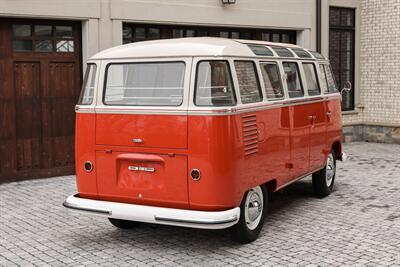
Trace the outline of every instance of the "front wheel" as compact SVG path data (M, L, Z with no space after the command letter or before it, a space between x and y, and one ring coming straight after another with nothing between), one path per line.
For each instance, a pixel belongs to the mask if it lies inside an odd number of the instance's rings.
M312 177L314 192L317 196L322 197L328 196L333 190L336 172L336 159L335 155L336 155L334 150L332 150L328 156L327 158L326 165L323 169L313 174Z
M240 206L240 218L237 224L232 227L231 230L232 238L237 241L241 243L248 243L254 241L258 236L263 226L264 221L267 210L267 189L263 186L257 186L247 191L244 197Z

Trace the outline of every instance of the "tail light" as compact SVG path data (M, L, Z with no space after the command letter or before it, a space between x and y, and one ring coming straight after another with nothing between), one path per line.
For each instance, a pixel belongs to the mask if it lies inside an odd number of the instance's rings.
M196 169L192 169L190 174L193 180L196 181L200 180L201 176L200 170Z
M87 161L85 162L84 163L84 170L87 172L91 172L93 170L93 166L92 162L88 161Z

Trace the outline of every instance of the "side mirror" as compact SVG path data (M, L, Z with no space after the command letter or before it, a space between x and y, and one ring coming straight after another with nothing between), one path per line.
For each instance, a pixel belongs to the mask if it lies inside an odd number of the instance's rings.
M351 91L352 87L352 85L350 81L346 81L343 88L340 91L340 95L341 93L340 97L341 103L343 99L343 94L346 93L346 94Z
M346 81L343 88L341 89L340 93L343 94L344 92L347 93L351 91L352 89L352 85L350 81Z

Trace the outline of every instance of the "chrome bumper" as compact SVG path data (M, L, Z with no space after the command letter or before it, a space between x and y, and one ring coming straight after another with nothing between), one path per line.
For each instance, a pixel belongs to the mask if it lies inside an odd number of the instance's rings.
M96 200L81 198L77 195L71 195L64 201L63 205L68 208L79 212L88 213L112 218L135 221L149 223L161 224L206 229L222 229L230 227L234 225L238 222L240 215L240 208L238 207L223 211L217 211L213 212L166 208L160 207L139 205L133 204L114 202Z

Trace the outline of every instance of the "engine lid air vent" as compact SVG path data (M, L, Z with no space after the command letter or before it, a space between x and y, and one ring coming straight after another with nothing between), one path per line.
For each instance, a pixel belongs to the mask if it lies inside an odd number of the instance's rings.
M242 124L243 136L244 152L245 156L249 156L258 152L258 133L257 120L256 115L252 114L253 115L246 115L242 116Z

